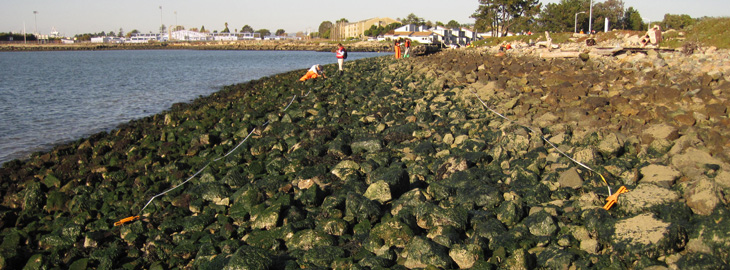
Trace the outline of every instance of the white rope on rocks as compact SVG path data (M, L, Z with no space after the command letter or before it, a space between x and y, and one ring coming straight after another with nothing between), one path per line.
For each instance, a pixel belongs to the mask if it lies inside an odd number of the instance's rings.
M586 169L591 172L595 173L601 177L602 181L606 184L608 191L609 196L611 196L612 192L610 187L604 177L599 173L593 169L586 165L576 160L563 151L559 149L556 145L551 142L539 133L527 126L523 125L511 120L502 114L501 114L487 105L479 96L476 92L471 89L470 88L470 92L476 96L476 97L486 109L497 115L507 121L525 128L538 136L547 143L551 146L558 152L576 164Z
M257 128L253 128L243 140L235 147L224 155L213 160L209 162L194 174L181 183L175 186L153 196L149 199L136 216L131 216L114 223L114 226L122 225L128 222L131 222L139 219L143 212L155 199L164 195L172 191L185 184L196 177L206 169L212 163L220 160L229 156L234 152L255 133L256 129ZM282 112L286 112L290 107L296 99L297 95L295 94L287 105ZM268 120L263 124L261 126L262 130L266 126L271 122ZM307 97L311 92L311 88L310 90L302 97Z

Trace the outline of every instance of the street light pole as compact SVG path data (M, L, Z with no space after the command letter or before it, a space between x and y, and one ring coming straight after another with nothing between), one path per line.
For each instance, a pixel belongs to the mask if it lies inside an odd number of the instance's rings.
M577 33L577 18L578 14L583 14L587 13L584 11L580 11L582 12L575 13L575 18L574 29L574 33Z
M34 17L35 27L34 34L36 35L38 34L37 29L37 17L38 11L33 11Z
M159 6L160 12L160 31L161 35L163 33L162 24L162 6Z
M588 32L589 34L592 33L592 9L593 5L592 4L593 0L591 0L590 2L590 6L589 23L589 28Z

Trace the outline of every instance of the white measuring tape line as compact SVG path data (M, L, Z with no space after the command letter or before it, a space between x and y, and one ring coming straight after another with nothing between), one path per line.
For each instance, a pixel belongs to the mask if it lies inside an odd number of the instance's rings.
M213 162L215 162L227 157L238 149L244 142L248 140L251 135L257 130L254 128L248 134L239 144L223 156L215 159L209 162L202 168L195 173L186 180L179 184L161 193L155 195L149 199L149 200L139 212L140 213L136 216L140 216L142 213L151 202L158 197L162 196L179 187L185 184L196 177L203 171ZM286 111L293 103L298 95L294 95L292 99L283 111ZM270 121L267 120L261 127L262 128L268 125ZM310 90L305 97L309 94Z
M531 128L527 126L523 125L509 119L495 110L491 108L481 99L477 93L470 89L470 92L476 96L476 97L481 103L485 108L499 116L509 122L520 126L529 130L533 133L539 136L539 137L550 145L558 152L573 162L590 171L599 175L607 187L609 196L611 196L612 192L610 187L603 176L599 173L588 166L576 160L561 150L555 145L543 136L536 132Z

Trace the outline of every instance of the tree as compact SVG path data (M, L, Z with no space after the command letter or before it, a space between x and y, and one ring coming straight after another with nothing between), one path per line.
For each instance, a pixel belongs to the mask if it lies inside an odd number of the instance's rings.
M445 26L448 28L452 29L456 29L461 27L461 26L458 22L454 20L450 20Z
M342 18L337 21L335 22L338 23L349 23L349 22L346 18Z
M331 31L334 25L332 22L328 21L323 21L319 26L318 30L319 36L320 38L329 39L331 35Z
M530 20L540 12L542 6L538 0L479 0L480 5L476 11L471 17L477 19L477 25L485 26L490 25L493 31L493 36L500 34L502 36L506 35L515 24L521 23L525 23Z
M624 15L624 4L622 0L606 0L606 1L594 4L593 11L593 30L599 30L604 28L605 24L605 18L608 18L609 22L609 26L614 24L614 28L622 29L626 27L620 24L622 23Z
M629 7L624 13L623 23L624 29L631 30L644 30L643 21L639 12L632 7Z
M221 32L222 33L230 33L230 31L228 27L228 23L226 21L224 25L225 25L224 31L223 29Z
M163 23L160 27L160 33L164 33L166 30L167 28Z
M260 29L255 31L257 32L255 33L259 33L260 34L262 38L268 36L272 35L271 34L271 32L267 29Z
M128 38L129 38L133 35L135 35L139 33L140 32L136 29L133 29L133 30L127 33L126 36Z
M542 12L541 11L539 22L542 27L542 30L552 32L572 32L575 26L575 20L577 19L579 29L587 29L588 15L588 10L589 4L588 0L562 0L558 3L551 3L547 4ZM587 27L582 27L584 22ZM580 12L584 12L584 14L577 14Z
M108 34L107 32L107 36L114 37L117 35L112 31L111 30Z
M241 32L248 33L253 33L254 31L254 30L251 26L247 25L244 25L241 30Z
M401 21L403 25L407 25L414 24L418 26L425 25L425 21L424 19L417 16L413 13L410 13L406 18L400 19L398 20Z
M124 35L123 29L120 27L118 33L117 32L118 36L119 37L123 37Z
M202 33L206 33L207 32L204 26L205 25L201 26L200 31Z
M276 36L284 36L286 35L286 31L283 29L277 29L275 33Z
M695 22L690 16L685 14L683 15L679 15L665 14L663 21L661 22L661 26L665 29L675 29L679 30L691 25Z

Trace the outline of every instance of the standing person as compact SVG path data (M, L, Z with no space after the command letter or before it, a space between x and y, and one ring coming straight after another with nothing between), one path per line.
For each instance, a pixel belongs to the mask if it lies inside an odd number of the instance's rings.
M401 56L400 40L396 38L394 45L395 53L395 58L400 60Z
M405 58L409 58L410 56L410 52L411 40L409 39L405 39L405 49L404 56Z
M341 76L344 72L343 67L344 61L347 57L347 52L343 45L340 42L338 45L338 48L335 53L336 53L336 57L338 62L339 68L339 73Z

